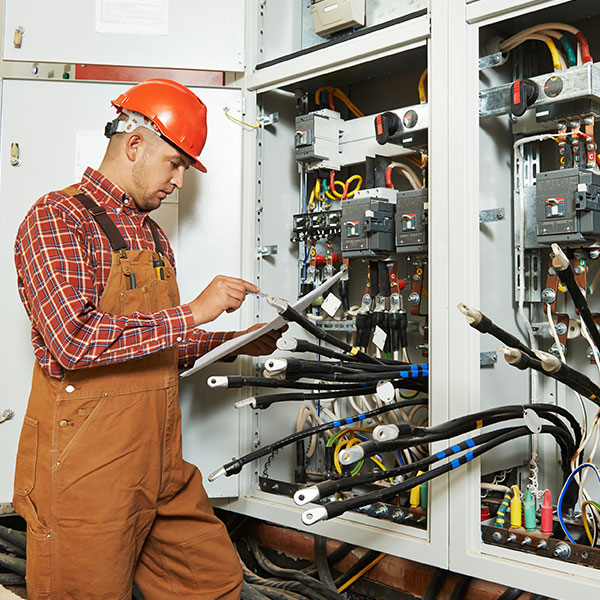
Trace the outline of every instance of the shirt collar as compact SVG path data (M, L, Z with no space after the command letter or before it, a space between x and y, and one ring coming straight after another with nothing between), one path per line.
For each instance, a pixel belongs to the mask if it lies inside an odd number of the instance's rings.
M95 200L101 203L106 204L114 209L119 209L128 208L136 212L141 212L137 208L133 199L125 193L123 189L96 170L90 167L87 167L82 177L81 184L85 191L90 193Z

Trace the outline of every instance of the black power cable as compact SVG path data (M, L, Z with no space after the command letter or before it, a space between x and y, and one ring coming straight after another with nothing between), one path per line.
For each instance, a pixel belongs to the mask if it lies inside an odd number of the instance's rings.
M5 554L0 554L0 567L4 569L12 572L25 577L26 569L26 560L22 558L12 556Z
M297 441L325 431L345 425L349 425L400 408L418 405L424 405L428 402L423 399L411 399L382 406L367 412L337 420L324 423L311 428L296 432L277 441L231 461L209 475L208 480L213 481L222 475L229 476L239 473L244 466L254 460L261 458Z
M273 575L277 577L282 577L294 579L307 586L329 600L345 600L345 597L340 594L336 591L331 590L328 586L322 583L318 580L299 571L280 567L271 562L262 552L259 547L257 540L251 537L247 541L254 557L261 568Z
M440 591L444 584L448 574L448 571L437 567L432 576L425 592L423 596L422 595L422 600L436 600Z
M448 463L422 474L381 490L354 497L341 501L334 501L307 511L301 516L304 524L311 525L319 521L334 518L349 510L354 510L375 502L384 502L397 496L411 489L459 467L504 443L525 435L530 435L531 431L526 427L518 427L513 430L499 436L493 440L474 448L470 451ZM543 425L540 433L553 435L557 441L566 442L568 437L564 430L553 426ZM570 471L568 464L571 454L566 454L566 449L559 443L563 459L563 473L567 478ZM572 444L572 439L567 442Z
M315 538L315 559L318 575L322 583L328 586L332 590L337 591L337 588L332 576L327 557L326 547L327 543L327 539L325 537L317 535Z
M515 588L508 588L499 596L498 600L517 600L525 591Z
M24 550L26 549L26 535L24 532L16 530L0 525L0 538L8 541Z
M304 330L325 342L346 352L352 354L364 362L376 364L381 364L379 360L374 358L342 341L311 322L292 307L284 300L279 303L272 303L280 315L288 322L294 322L301 326Z
M353 577L376 559L381 553L374 550L369 550L359 559L345 572L335 580L336 590L346 583Z
M460 574L454 588L449 599L450 600L463 600L470 585L472 580L471 576Z

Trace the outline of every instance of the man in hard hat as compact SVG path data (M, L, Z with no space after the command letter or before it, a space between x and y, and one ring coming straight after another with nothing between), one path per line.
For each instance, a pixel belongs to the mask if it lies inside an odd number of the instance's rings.
M35 203L20 226L14 250L20 295L32 324L32 340L36 360L30 398L20 439L15 478L14 507L28 521L27 578L29 600L130 600L134 579L147 600L240 598L242 577L238 559L223 525L214 515L197 468L182 460L180 410L178 400L178 367L182 367L239 332L208 333L196 327L240 307L247 292L257 292L259 288L241 279L219 275L190 303L181 305L175 277L173 253L163 232L149 216L175 188L181 189L185 170L190 166L207 171L198 159L206 140L206 107L188 88L171 81L156 79L136 85L113 101L119 116L105 129L110 141L99 171L88 168L80 183L59 192L50 192ZM254 355L270 353L279 334L275 332L242 349Z

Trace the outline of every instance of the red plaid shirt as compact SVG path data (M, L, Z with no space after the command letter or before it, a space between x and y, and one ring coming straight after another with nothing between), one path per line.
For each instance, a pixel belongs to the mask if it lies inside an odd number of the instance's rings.
M112 252L108 239L80 202L60 192L50 192L35 203L19 227L15 248L15 258L20 296L32 324L32 342L36 359L50 376L62 379L63 371L125 361L178 345L180 367L190 366L195 359L232 337L234 332L206 332L194 327L191 309L186 304L152 313L137 312L129 316L119 316L101 311L98 307L112 265ZM133 200L121 189L95 170L88 167L78 187L106 209L131 249L155 250L151 231L146 221L148 214L137 209ZM169 262L174 266L174 254L164 233L157 227Z

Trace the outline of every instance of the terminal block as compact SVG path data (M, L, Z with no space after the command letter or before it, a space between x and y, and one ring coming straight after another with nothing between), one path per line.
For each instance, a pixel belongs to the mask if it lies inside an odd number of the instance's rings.
M304 213L293 215L293 233L291 241L296 242L302 242L311 239L317 239L329 236L340 234L340 223L342 210L331 210L312 213Z
M296 117L295 128L295 159L299 162L306 163L308 172L320 169L340 170L340 135L343 130L344 121L340 118L340 113L327 109L323 109Z
M538 244L547 245L557 243L572 245L590 244L600 240L600 174L590 170L571 168L539 173L536 178L536 231Z
M427 217L428 205L428 191L425 187L424 189L397 193L397 201L395 223L395 244L397 253L419 253L427 251L427 239L428 221Z
M342 256L347 258L356 257L372 257L385 256L394 251L394 219L397 190L382 187L358 191L352 199L342 201L342 213L341 240Z

